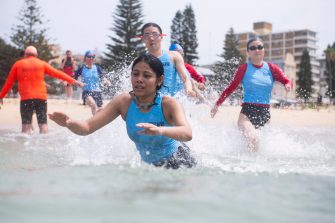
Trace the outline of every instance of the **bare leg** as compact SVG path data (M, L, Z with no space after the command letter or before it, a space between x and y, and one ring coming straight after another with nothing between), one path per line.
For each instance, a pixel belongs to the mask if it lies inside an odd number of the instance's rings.
M45 122L45 124L39 124L40 134L44 134L48 133L48 126Z
M248 117L241 113L240 113L238 121L238 126L239 128L242 132L247 141L248 148L252 151L258 151L259 147L259 141L257 133L255 128L252 124L248 118Z
M86 104L91 108L92 114L92 115L96 114L96 113L98 109L98 108L92 96L88 96L86 99Z
M22 124L22 133L24 133L28 134L32 133L33 129L32 124Z
M72 99L73 91L73 89L71 85L67 85L69 86L66 86L66 89L67 99Z

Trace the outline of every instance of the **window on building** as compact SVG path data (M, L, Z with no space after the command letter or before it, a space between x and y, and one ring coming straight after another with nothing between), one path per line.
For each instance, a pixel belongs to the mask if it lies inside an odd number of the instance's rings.
M292 47L293 45L293 41L291 40L289 41L285 41L285 46L288 47Z
M292 54L293 54L293 49L291 48L292 49L287 49L285 50L285 54L289 53Z
M316 37L316 32L308 31L308 36L315 37Z
M270 37L269 39L269 35L265 35L263 36L262 37L263 41L269 41Z
M305 39L297 39L299 40L295 40L295 44L298 45L303 45L307 44L307 40Z
M272 34L272 40L279 40L283 38L283 33L278 33L280 34Z
M277 42L272 42L272 48L281 48L282 46L282 42L280 41L275 41Z
M294 34L296 37L307 36L307 32L305 31L295 31Z
M281 56L283 53L283 51L281 50L272 50L271 53L272 56Z
M289 32L285 33L285 38L288 39L292 39L294 35L293 36L293 32Z
M296 53L302 53L305 48L295 48L294 51Z

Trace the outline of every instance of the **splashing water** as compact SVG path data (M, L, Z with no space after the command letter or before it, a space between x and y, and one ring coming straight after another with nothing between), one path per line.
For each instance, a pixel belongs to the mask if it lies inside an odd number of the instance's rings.
M63 128L54 129L47 135L34 134L30 135L20 134L11 129L0 129L0 222L163 222L218 222L224 219L228 222L333 222L335 215L335 127L292 127L271 125L262 129L259 134L261 140L260 151L253 153L246 150L246 144L237 128L236 123L223 124L209 118L209 106L205 104L197 104L182 96L177 99L182 103L193 130L193 140L187 143L198 161L198 166L192 169L167 170L142 163L134 145L127 136L124 121L120 118L89 136L83 137L75 135ZM123 79L122 91L129 91L129 76ZM228 114L237 118L236 112Z

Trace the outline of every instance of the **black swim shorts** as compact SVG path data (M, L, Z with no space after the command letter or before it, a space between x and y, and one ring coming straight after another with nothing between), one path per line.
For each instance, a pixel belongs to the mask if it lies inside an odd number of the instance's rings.
M26 100L22 100L20 103L20 109L22 124L31 124L32 122L32 116L35 111L38 123L39 124L46 124L47 122L47 102L46 100L38 99L30 99Z
M242 105L241 113L247 116L250 121L256 129L260 127L262 127L269 121L271 117L270 112L270 108L268 107L261 106L252 104L248 104L246 103Z
M84 105L85 105L86 98L89 96L91 96L94 100L96 104L99 108L102 107L103 103L102 96L101 92L95 91L83 91L82 93L82 97Z
M164 167L168 169L172 168L173 169L177 169L183 166L189 168L196 166L197 163L195 159L190 153L190 148L184 143L182 143L182 145L178 147L177 151L169 158L160 162L154 164L155 166L160 167Z

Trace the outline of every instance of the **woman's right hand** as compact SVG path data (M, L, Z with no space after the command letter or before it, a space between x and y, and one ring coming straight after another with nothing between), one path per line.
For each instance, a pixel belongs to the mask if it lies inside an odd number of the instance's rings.
M215 106L211 109L210 114L213 119L216 114L218 110L218 106L217 105L213 105Z
M81 88L83 88L85 85L83 82L79 81L76 80L73 84Z
M67 127L70 119L67 115L61 112L55 112L51 114L48 114L49 118L55 122L59 125L65 127Z

